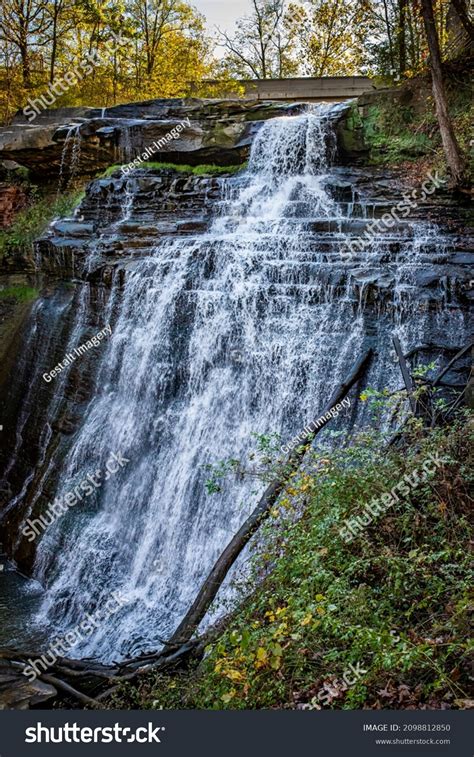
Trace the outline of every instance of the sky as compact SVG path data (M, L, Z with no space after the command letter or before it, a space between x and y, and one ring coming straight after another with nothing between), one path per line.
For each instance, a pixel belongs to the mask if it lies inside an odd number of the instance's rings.
M240 17L248 13L250 9L250 0L191 0L191 4L206 17L209 30L214 32L214 28L217 24L223 30L233 31L234 22Z

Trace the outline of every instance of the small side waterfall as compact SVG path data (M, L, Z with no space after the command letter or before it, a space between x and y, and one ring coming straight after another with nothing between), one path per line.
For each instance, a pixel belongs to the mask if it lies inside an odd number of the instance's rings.
M62 151L58 182L57 197L70 186L78 171L81 154L81 139L80 128L81 124L74 124L69 127Z
M380 350L371 381L383 387L395 377L389 334L394 330L410 342L422 338L429 313L416 314L419 304L411 295L411 276L425 248L444 244L423 227L397 241L399 251L390 253L391 237L377 239L356 283L341 255L355 222L368 215L368 209L344 190L344 172L332 166L335 144L333 117L339 106L318 106L299 116L277 118L262 124L253 145L247 172L228 181L209 232L166 239L129 269L124 291L113 290L109 313L115 313L112 338L103 349L95 395L63 466L56 495L61 500L108 459L111 452L121 453L130 462L46 531L38 549L35 571L47 588L37 622L63 634L119 589L130 601L74 653L110 659L159 647L159 641L177 626L216 557L254 506L258 491L247 481L231 480L217 497L206 494L204 465L229 457L244 457L253 449L253 433L279 432L288 440L323 406L370 334ZM388 279L394 282L393 303L376 324L368 323L365 288L383 259ZM447 329L447 321L441 313L436 328ZM133 196L127 204L127 217L133 213Z
M124 164L126 164L133 160L137 155L140 139L137 143L138 130L134 128L136 122L132 120L128 121L124 119L121 125L118 149L119 160Z

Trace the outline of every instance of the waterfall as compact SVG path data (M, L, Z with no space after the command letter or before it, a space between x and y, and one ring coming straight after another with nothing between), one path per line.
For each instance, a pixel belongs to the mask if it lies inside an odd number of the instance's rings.
M81 139L80 128L81 124L74 124L69 127L63 147L59 172L57 198L59 198L61 192L68 188L71 184L78 171L81 154ZM67 166L68 160L70 164Z
M121 125L119 141L119 159L123 164L127 164L135 158L137 153L135 143L135 135L136 129L134 129L135 121L132 120L128 121L124 121Z
M56 496L60 500L97 468L103 468L111 452L123 454L129 463L47 529L37 551L35 575L47 587L36 623L49 626L58 636L73 627L117 590L127 595L130 602L73 651L78 655L96 655L106 660L160 647L159 640L175 629L219 553L255 506L260 486L246 480L229 480L217 496L206 493L204 465L228 458L245 458L255 446L253 434L280 433L286 442L322 409L372 332L380 351L372 382L384 385L395 376L389 336L394 329L406 337L407 299L413 267L426 245L443 245L425 227L406 237L386 268L395 281L392 315L380 317L380 326L367 322L364 275L370 281L368 264L360 271L359 296L354 295L354 282L340 254L353 222L368 213L356 198L340 197L345 171L332 166L335 144L333 118L339 106L321 105L297 116L279 118L263 123L254 140L247 172L228 180L209 231L202 234L166 239L128 270L124 291L114 290L109 311L116 313L111 340L103 346L95 393L71 450L63 462ZM392 241L389 237L374 242L377 254L370 256L370 266L380 265ZM428 314L419 317L419 332L409 339L422 336ZM128 200L126 213L133 216L133 203ZM411 318L418 303L409 301ZM446 328L440 315L439 329Z

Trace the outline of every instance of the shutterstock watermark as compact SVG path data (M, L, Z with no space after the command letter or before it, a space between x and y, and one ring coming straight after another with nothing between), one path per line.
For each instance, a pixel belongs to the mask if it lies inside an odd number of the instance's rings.
M42 111L46 110L53 105L60 96L64 94L84 78L92 73L95 67L103 63L103 53L96 49L91 52L74 68L65 73L62 78L58 78L48 85L48 91L39 97L32 99L28 99L28 105L23 109L23 113L31 124ZM126 44L130 41L122 38L120 33L117 37L112 31L113 41L108 41L104 46L107 51L107 59L112 58L120 46ZM50 99L47 99L47 94Z
M30 726L25 729L25 743L85 743L132 743L162 743L159 737L165 730L166 726L155 726L149 721L147 727L141 726L134 729L122 726L117 722L112 726L99 726L95 727L79 726L76 722L72 723L68 722L60 726L45 726L40 721L34 726Z
M143 153L128 164L120 168L124 176L134 169L139 167L141 163L145 162L154 154L161 151L161 149L175 139L177 139L186 126L190 127L191 123L189 117L182 121L175 127L174 127L163 137L158 140L155 140L151 146L146 148L146 149Z
M345 398L342 402L337 404L323 416L316 420L309 423L297 437L296 437L286 445L284 445L280 448L282 452L286 454L291 450L303 443L307 436L322 426L332 418L338 417L340 411L344 408L349 408L351 404L351 400L349 398Z
M446 183L446 180L439 177L437 170L433 176L430 171L421 187L421 194L418 189L414 189L411 193L407 192L403 194L403 200L391 209L389 213L385 213L380 219L374 220L366 226L363 236L351 241L345 241L343 249L339 252L343 258L348 260L364 250L374 240L375 236L393 228L402 219L409 217L413 211L442 185Z
M94 474L89 473L86 477L69 492L64 495L63 502L57 499L47 507L46 513L33 520L28 518L22 532L29 542L33 541L49 526L60 518L71 508L91 495L95 490L100 488L103 482L99 479L107 480L127 464L130 460L126 458L120 453L111 453L106 465L106 470L104 475L101 470L96 470Z
M362 533L367 526L371 524L374 520L385 514L395 503L400 501L399 493L402 497L408 497L412 491L426 481L429 475L434 473L437 468L441 467L442 459L433 455L429 455L422 465L422 470L420 473L417 468L409 475L407 474L388 492L383 493L379 498L372 499L370 503L366 504L363 509L362 514L344 521L345 525L339 531L339 535L343 538L346 543L350 543Z
M52 371L43 374L43 379L48 383L50 382L65 369L71 365L75 361L77 356L81 356L86 353L91 349L100 345L102 340L107 334L110 336L112 332L110 324L108 325L89 340L78 347L74 348L74 352L68 353L65 357L62 362L57 365Z
M332 676L324 682L322 687L318 692L316 696L311 699L310 703L301 705L298 709L309 710L320 709L325 706L330 706L335 699L339 699L348 689L358 683L369 672L369 668L363 668L361 662L354 664L350 663L347 669L343 672L341 681L336 676ZM391 630L390 635L391 643L396 644L400 641L400 637L395 630Z
M113 591L110 598L100 610L96 610L93 614L86 613L83 620L69 631L63 637L59 637L49 645L48 650L38 658L34 659L28 658L28 664L22 672L31 682L57 662L58 658L66 656L68 652L80 642L87 638L105 622L129 602L128 598L117 591Z

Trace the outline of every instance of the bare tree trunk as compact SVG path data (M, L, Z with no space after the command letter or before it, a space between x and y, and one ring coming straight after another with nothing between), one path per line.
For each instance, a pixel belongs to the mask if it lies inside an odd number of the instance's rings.
M415 29L414 27L416 22L413 16L410 6L408 6L407 20L407 24L409 40L409 59L410 61L409 66L414 68L418 62L417 49L415 39Z
M19 45L21 61L22 73L23 86L27 89L31 87L31 75L30 66L29 51L26 33L23 35L22 33L21 41Z
M462 186L464 182L464 166L459 146L456 139L447 106L446 92L444 84L440 49L434 16L432 0L421 0L422 12L425 29L430 55L430 66L432 78L432 84L438 122L447 163L452 175L452 182L453 188Z
M117 93L118 71L117 48L115 46L114 50L113 61L113 104L115 105L117 102Z
M54 3L52 13L51 51L49 79L50 83L54 83L56 62L58 50L58 34L59 22L62 10L62 0L56 0Z
M383 0L384 14L387 32L387 36L389 45L389 59L392 72L394 68L394 62L393 47L391 30L388 9L387 4L387 0Z
M56 29L54 29L53 34L51 53L50 64L50 70L49 79L50 83L53 83L55 78L55 70L57 51L57 42Z
M399 20L398 37L399 71L401 77L402 77L407 67L406 54L406 16L407 0L399 0Z

